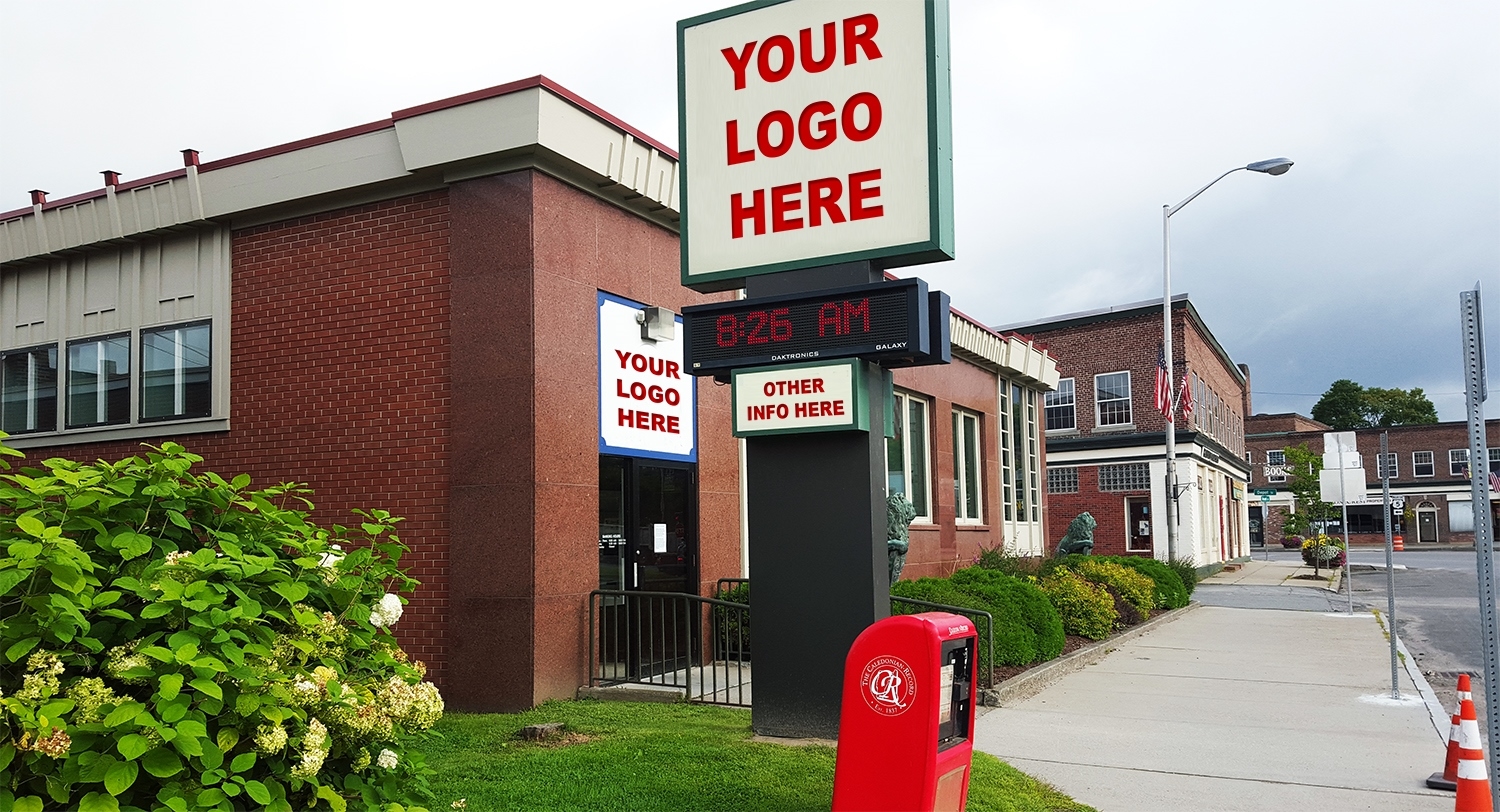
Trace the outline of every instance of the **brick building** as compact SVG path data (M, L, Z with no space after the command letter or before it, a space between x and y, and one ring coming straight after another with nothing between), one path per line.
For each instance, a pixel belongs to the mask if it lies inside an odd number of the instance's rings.
M205 457L206 470L250 474L256 486L296 480L314 488L319 522L347 522L352 508L381 507L399 516L417 589L397 632L458 710L514 710L573 693L589 678L589 592L602 587L712 594L716 580L754 572L742 524L741 445L731 436L729 387L666 372L681 343L647 341L634 320L648 304L672 309L712 300L680 286L677 156L672 150L550 81L538 77L393 113L381 121L206 163L189 149L181 169L132 181L106 171L104 188L56 201L35 190L30 206L0 216L0 425L29 457L118 458L171 438ZM944 571L1007 539L1040 549L1046 516L1038 483L1046 446L1036 426L1040 395L1058 379L1055 363L1041 348L952 314L954 365L895 372L902 423L892 427L891 484L926 498L908 562L914 576ZM636 369L674 388L682 409L633 404L631 425L609 382L632 353L651 357ZM1024 504L1009 488L1025 482Z
M1468 462L1467 422L1449 422L1429 425L1357 430L1356 441L1366 474L1366 494L1361 504L1352 501L1348 511L1350 543L1384 544L1385 521L1381 476L1388 469L1392 496L1404 500L1404 516L1393 527L1408 545L1427 543L1473 543L1474 517ZM1296 507L1287 483L1285 448L1301 445L1318 454L1323 450L1323 433L1332 430L1315 420L1294 414L1254 415L1246 423L1246 454L1252 465L1252 487L1278 491L1269 501L1264 533L1266 541L1275 546L1283 536L1283 525L1288 511ZM1486 440L1490 470L1500 470L1500 420L1486 420ZM1388 432L1388 456L1380 458L1380 433ZM1495 516L1500 509L1500 493L1492 492L1490 509ZM1329 532L1341 533L1339 516ZM1252 517L1260 519L1261 506L1252 508Z
M1045 396L1048 502L1057 536L1075 515L1087 510L1096 519L1095 552L1168 557L1166 526L1155 518L1165 516L1165 417L1154 408L1154 383L1161 346L1162 304L1159 299L996 328L1030 335L1059 359L1059 387ZM1249 471L1243 457L1243 417L1249 406L1249 369L1232 361L1185 295L1173 297L1173 380L1180 388L1185 378L1194 405L1190 416L1179 417L1176 429L1178 500L1178 556L1192 558L1201 566L1212 566L1246 554L1248 549L1246 487Z

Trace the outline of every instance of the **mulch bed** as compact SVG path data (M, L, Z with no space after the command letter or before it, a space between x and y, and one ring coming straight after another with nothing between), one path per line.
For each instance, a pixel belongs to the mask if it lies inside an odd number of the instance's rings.
M998 684L1045 663L1032 663L1032 664L1017 666L1013 665L999 666L993 669L993 683ZM1059 656L1065 656L1095 642L1097 642L1084 637L1075 635L1066 635L1064 649Z

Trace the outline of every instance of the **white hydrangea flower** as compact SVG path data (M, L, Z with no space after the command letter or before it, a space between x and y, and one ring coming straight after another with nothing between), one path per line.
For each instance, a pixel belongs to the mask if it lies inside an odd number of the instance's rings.
M377 765L384 769L394 769L398 763L398 757L396 753L389 749L382 749L376 760Z
M403 608L399 597L391 593L385 593L379 602L371 611L370 623L378 627L390 628L399 620L403 613Z
M320 558L319 566L325 568L334 568L345 556L340 545L335 544L330 546L330 551L323 554Z

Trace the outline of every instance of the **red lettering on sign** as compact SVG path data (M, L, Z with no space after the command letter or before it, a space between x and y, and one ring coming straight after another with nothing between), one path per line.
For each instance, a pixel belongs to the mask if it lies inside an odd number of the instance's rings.
M744 206L742 196L739 192L731 194L731 217L732 239L738 239L744 236L744 219L751 219L753 224L753 233L758 236L765 234L765 197L764 190L758 189L752 193L752 204L748 207Z
M798 121L798 134L804 146L812 150L822 149L832 143L837 138L838 120L829 116L836 111L833 105L826 101L819 101L808 105L802 112ZM812 116L825 116L814 123ZM814 135L813 128L817 128L818 135Z
M801 183L771 187L771 227L773 232L777 232L801 229L804 225L802 217L788 218L788 213L799 211L801 207L801 200L789 200L787 196L800 193L802 188Z
M752 55L756 55L757 73L764 82L775 83L785 79L799 62L806 73L820 73L833 65L838 50L837 33L839 25L829 21L822 26L824 52L821 58L813 56L813 29L800 29L796 48L787 34L776 34L766 38L763 42L753 41L747 43L738 51L731 47L723 48L721 52L732 72L734 90L746 88L748 69ZM875 38L879 28L876 14L866 13L842 20L844 65L855 65L862 54L866 61L882 58Z
M726 122L726 138L728 157L727 161L729 166L754 160L756 154L754 149L739 150L738 124L737 119Z
M828 178L811 181L806 185L810 194L807 218L787 216L802 209L800 195L804 184L790 184L771 188L772 208L770 215L773 230L777 232L844 222L883 217L883 206L879 204L881 169L874 169L848 175L848 216L840 209L841 185L837 178ZM750 193L751 202L747 207L742 192L731 193L730 201L731 237L737 239L745 237L745 221L750 220L755 236L766 234L766 189L757 189Z
M879 130L882 119L881 105L877 96L869 92L859 92L849 98L841 112L841 122L844 133L852 141L861 142L873 137ZM860 107L865 107L867 118L865 127L859 128L855 122L855 112Z
M756 42L750 42L745 45L741 53L736 54L733 48L724 48L721 52L729 64L734 75L734 88L737 90L746 88L746 69Z
M883 216L883 205L867 205L866 201L878 198L880 190L878 186L868 186L864 185L881 179L881 169L875 169L862 172L850 173L849 178L849 220L859 220Z

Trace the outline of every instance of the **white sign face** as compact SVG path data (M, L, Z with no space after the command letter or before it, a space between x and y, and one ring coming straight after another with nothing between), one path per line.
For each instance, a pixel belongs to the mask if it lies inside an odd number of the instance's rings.
M683 284L708 289L731 287L745 275L885 256L889 265L951 258L951 153L947 142L946 4L914 0L793 0L727 16L712 14L679 23L680 96L683 146ZM929 29L939 30L929 48Z
M696 379L683 371L683 329L678 316L674 340L647 341L641 337L641 327L636 318L643 313L641 305L600 292L598 296L599 312L600 453L695 462L696 458L695 404Z
M803 431L822 431L865 428L860 416L858 388L861 381L854 362L844 361L830 364L736 370L732 376L735 436Z

